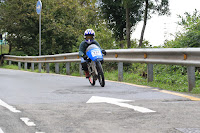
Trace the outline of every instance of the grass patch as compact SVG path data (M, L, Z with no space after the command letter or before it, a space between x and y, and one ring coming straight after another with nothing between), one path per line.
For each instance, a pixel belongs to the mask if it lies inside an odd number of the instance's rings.
M175 91L182 92L188 92L188 86L185 84L172 84L160 82L156 80L153 81L148 83L146 78L144 78L141 76L137 74L126 72L124 72L123 75L123 82L125 82L139 85L143 85L147 86L156 87L162 89ZM112 71L114 72L106 72L104 73L105 77L105 79L109 80L118 81L118 72L116 71ZM195 89L197 88L199 87L197 87L193 89L192 93L196 93L194 94L200 93L200 89Z
M18 66L14 65L3 65L1 66L0 67L0 68L11 69L18 70Z
M15 70L19 70L17 65L4 65L6 64L2 65L1 64L0 68L11 69ZM35 72L39 73L39 69L34 69L33 73L34 72ZM46 73L42 68L41 73ZM27 71L32 72L32 70L31 69L27 69ZM25 69L23 68L19 69L25 71Z
M81 75L77 72L74 72L70 75L73 76L79 76Z

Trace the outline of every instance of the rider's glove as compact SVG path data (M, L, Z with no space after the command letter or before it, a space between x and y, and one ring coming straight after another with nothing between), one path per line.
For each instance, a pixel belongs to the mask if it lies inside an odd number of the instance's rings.
M82 56L85 61L87 59L87 55L84 55Z
M105 56L106 55L106 51L104 50L102 50L102 52Z

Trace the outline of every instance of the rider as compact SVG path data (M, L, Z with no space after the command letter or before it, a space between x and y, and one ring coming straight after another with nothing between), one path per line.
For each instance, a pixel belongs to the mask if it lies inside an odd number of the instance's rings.
M84 38L85 40L81 42L80 46L79 47L79 55L81 58L82 71L83 70L84 70L86 78L89 78L89 74L86 60L87 59L86 50L89 45L94 44L98 46L101 50L104 55L106 55L106 51L102 49L101 48L99 44L95 39L94 41L95 36L95 32L91 29L87 29L84 33Z

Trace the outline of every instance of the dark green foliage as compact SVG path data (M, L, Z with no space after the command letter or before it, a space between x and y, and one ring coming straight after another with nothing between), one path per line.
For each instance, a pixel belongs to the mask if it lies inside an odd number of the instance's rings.
M169 6L169 0L148 0L149 2L149 12L148 13L150 18L152 14L156 14L156 12L159 16L164 15L170 15L169 9L170 11Z
M190 47L200 47L200 14L196 9L193 14L185 13L185 16L180 16L179 14L179 18L182 20L179 23L183 28L184 29L183 32L180 32L176 34L176 36L175 40L170 41L166 42L165 47L177 48Z
M97 27L96 29L102 29L109 32L102 34L105 36L100 36L99 40L107 46L105 41L110 37L110 41L108 45L109 46L113 45L113 40L111 36L111 32L107 30L105 26L103 27L99 24L103 22L101 22L98 17L98 9L95 5L96 1L92 1L86 0L82 1L74 0L76 1L68 0L43 0L42 3L43 6L41 15L42 21L42 55L46 55L66 53L71 52L77 51L80 43L79 39L81 36L81 40L83 40L83 34L86 28ZM22 55L38 55L39 47L39 16L36 12L36 2L28 0L7 0L0 4L0 27L3 32L8 32L8 41L10 48L9 52L13 51L22 51ZM13 54L18 53L20 52L13 52ZM102 30L98 31L102 33Z
M126 10L124 6L122 4L123 0L102 0L101 7L102 12L103 16L106 20L108 24L108 26L114 33L114 35L117 41L121 41L124 40L124 36L126 35ZM129 5L131 6L130 11L130 18L131 28L133 25L134 27L136 23L141 20L141 10L140 10L142 5L142 1L140 0L136 0L134 1L130 1Z
M115 62L104 62L102 66L103 66L103 70L109 72L114 71L118 69L118 64Z
M174 84L179 84L188 86L187 85L187 67L174 65L154 65L154 74L155 78L153 79L157 82L160 82L173 85Z

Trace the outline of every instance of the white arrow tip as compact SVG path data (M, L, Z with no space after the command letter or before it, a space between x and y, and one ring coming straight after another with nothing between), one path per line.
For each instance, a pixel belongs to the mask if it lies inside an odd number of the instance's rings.
M117 103L122 102L128 102L133 100L126 100L113 98L103 97L96 96L92 96L86 103L112 103L119 102Z

